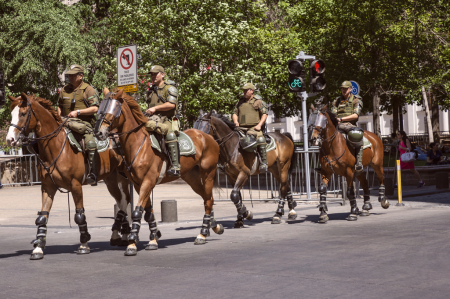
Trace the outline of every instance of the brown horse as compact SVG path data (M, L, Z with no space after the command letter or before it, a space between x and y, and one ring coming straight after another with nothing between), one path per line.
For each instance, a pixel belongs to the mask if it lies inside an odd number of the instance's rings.
M149 133L142 126L147 122L147 118L143 115L137 102L121 90L114 94L105 89L105 98L98 113L100 117L97 122L95 131L98 138L104 140L110 135L110 130L117 128L120 136L119 140L124 153L124 158L127 166L126 174L135 184L136 189L139 194L139 201L131 216L133 221L131 233L128 238L129 242L125 255L130 256L138 254L136 245L139 241L139 233L142 214L146 210L145 219L149 224L151 233L149 242L146 247L147 250L158 249L156 224L149 196L156 184L170 182L178 178L165 176L166 166L169 160L167 156L152 148ZM203 225L200 233L195 240L195 244L205 244L210 227L218 234L223 234L223 226L215 222L213 211L213 205L214 201L212 192L219 154L219 147L212 137L198 130L191 129L184 131L193 141L196 149L195 155L181 157L181 176L204 201L205 214L203 220Z
M258 161L258 156L253 152L248 152L239 148L239 133L235 130L237 126L226 117L210 112L204 115L200 115L194 127L212 135L220 145L220 161L226 173L235 183L233 190L230 195L230 198L237 208L238 215L235 224L235 228L239 228L243 226L243 219L252 220L253 214L243 205L240 191L250 176L259 174ZM295 211L296 203L293 199L288 180L291 171L293 167L291 160L294 153L294 147L292 136L288 133L268 133L274 138L276 145L276 149L267 153L268 169L280 184L280 197L277 210L272 220L272 224L277 224L281 223L281 218L284 213L284 207L285 199L287 198L289 210L288 220L292 220L296 219L297 215Z
M354 168L356 160L352 149L348 147L346 139L336 128L338 122L336 116L324 106L321 110L314 110L314 123L310 120L313 130L311 138L313 142L319 141L320 149L319 157L321 165L321 175L323 183L319 187L320 200L319 209L321 213L319 217L319 223L325 223L329 220L326 202L327 186L332 174L336 174L345 177L347 181L347 195L351 205L351 211L347 221L356 221L358 214L365 216L369 216L369 211L372 207L370 200L370 192L368 183L366 178L364 172L356 173ZM383 144L379 137L373 133L368 131L364 131L363 136L369 140L372 146L363 150L363 167L372 166L378 177L380 183L379 192L379 201L384 209L389 208L389 202L385 196L383 164ZM361 214L357 206L353 182L353 175L359 180L364 191L364 203Z
M12 120L10 129L7 138L7 144L18 145L31 131L35 131L39 152L37 156L39 163L39 174L42 184L41 188L42 196L42 208L36 221L38 227L37 238L32 242L34 249L31 255L31 259L42 259L46 242L47 224L56 191L63 188L72 193L73 199L76 207L75 222L79 225L81 245L78 250L78 254L88 254L90 250L87 243L91 237L88 232L84 207L82 185L86 185L85 178L88 170L83 154L73 149L67 142L68 137L63 128L63 121L52 106L50 101L22 93L18 98L9 97L11 101ZM104 180L111 195L115 198L120 210L115 220L111 241L111 245L124 245L118 231L120 231L125 239L130 229L125 211L130 199L128 180L117 173L117 169L123 160L111 147L98 155L99 173L97 173L98 178Z

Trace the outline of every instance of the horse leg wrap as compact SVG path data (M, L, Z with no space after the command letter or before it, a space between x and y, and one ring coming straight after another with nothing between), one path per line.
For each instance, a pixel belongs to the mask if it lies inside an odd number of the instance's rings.
M121 231L123 222L126 221L127 215L124 211L120 210L119 210L115 218L115 219L114 223L112 227L112 231L116 230L117 231Z
M276 213L278 215L281 217L283 214L284 216L284 206L285 202L284 199L280 199L278 203L278 207Z
M385 188L384 184L381 184L379 187L379 196L378 198L379 202L383 201L385 197Z
M203 220L203 222L200 234L206 237L209 235L209 231L210 227L211 216L207 214L205 214Z
M370 196L368 195L364 195L364 204L362 208L362 210L371 210L372 208L372 206L370 202Z
M46 225L48 221L48 219L43 215L49 215L49 213L44 211L40 211L42 212L38 212L38 216L35 222L35 223L38 227L37 232L36 239L31 242L31 244L35 247L39 247L43 249L45 248L46 242L47 227Z
M319 186L319 188L320 200L318 208L319 208L319 212L320 210L324 215L326 211L328 211L326 203L327 187L327 185L323 183Z
M355 195L354 187L353 185L348 189L347 194L347 196L349 200L355 200L356 196Z
M353 214L357 215L358 213L359 215L359 210L356 203L356 199L351 199L353 200L350 200L351 209L350 213Z
M230 195L230 198L235 205L238 212L238 216L242 216L245 218L248 214L248 212L245 206L245 205L242 204L242 199L240 191L233 190ZM239 217L238 218L239 220Z
M142 213L144 210L144 208L140 207L137 206L133 212L132 213L132 223L131 232L128 237L128 240L130 244L135 243L136 245L139 241L139 232L141 225Z
M155 214L151 212L151 208L145 210L146 212L144 218L145 221L148 222L150 231L150 237L149 235L150 241L160 238L161 234L158 230L156 220L154 215Z
M84 208L80 208L82 209L76 209L76 213L74 219L75 223L79 226L80 236L80 242L82 243L86 243L91 239L91 235L88 232L87 226L86 217L84 213L85 212Z
M291 191L288 191L287 196L287 198L288 206L290 210L294 209L297 205L296 201L293 200L293 197Z
M212 228L216 228L217 226L217 224L214 217L214 211L212 210L210 215L211 215L210 227Z

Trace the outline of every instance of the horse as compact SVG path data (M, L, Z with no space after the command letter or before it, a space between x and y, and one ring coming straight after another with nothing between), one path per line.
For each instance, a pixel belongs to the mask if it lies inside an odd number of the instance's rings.
M235 182L233 190L230 195L231 201L235 204L238 213L234 228L241 228L244 224L244 219L252 220L253 216L252 212L248 210L242 202L241 189L250 176L259 174L260 172L257 166L259 160L257 155L253 152L249 152L242 150L239 146L240 137L236 125L225 116L210 112L199 116L194 127L212 135L216 140L220 146L220 161L224 168L225 173ZM268 134L275 139L276 149L267 153L268 169L280 184L280 198L276 212L272 219L272 224L280 224L284 211L285 198L287 198L289 210L288 220L296 220L297 214L294 209L297 204L293 199L288 180L289 175L293 168L292 158L294 154L294 145L292 137L290 133L279 133L276 132Z
M124 254L129 257L138 254L136 245L139 241L139 234L142 212L146 211L144 219L149 223L150 231L150 241L144 249L149 250L159 249L157 241L159 237L156 233L156 224L149 196L155 186L159 183L163 184L178 179L174 177L165 176L166 166L169 161L166 155L152 148L151 136L142 126L148 121L141 111L139 105L132 97L127 95L121 90L116 93L110 93L108 89L104 89L105 98L101 104L101 108L98 113L100 115L94 130L97 137L101 140L108 138L112 129L117 128L119 139L126 165L126 176L133 181L140 200L132 213L132 229L128 238L129 244ZM181 178L189 184L195 192L203 198L205 211L202 227L200 233L196 238L194 244L198 245L205 244L210 228L217 234L222 234L224 230L222 224L217 224L214 218L213 207L214 200L212 191L215 179L217 164L219 156L219 147L212 137L198 130L191 129L183 131L193 140L196 151L195 155L181 156L180 162L181 166Z
M35 260L41 259L45 256L43 250L46 244L47 226L50 212L56 191L58 190L65 193L71 192L76 208L75 221L79 227L81 244L78 249L77 254L87 254L91 252L87 242L92 238L88 231L83 201L83 194L82 185L86 185L87 166L85 164L85 158L82 153L75 150L67 143L68 136L63 128L64 122L52 106L51 102L45 99L27 95L23 93L16 98L10 96L12 120L6 139L8 144L14 146L27 141L30 131L35 131L39 155L36 155L38 161L39 176L41 180L42 206L35 223L38 227L36 240L31 241L34 247L30 259ZM115 199L120 209L115 219L110 242L112 246L123 246L130 229L126 214L127 206L131 199L128 189L128 180L117 172L123 160L111 147L105 151L98 153L98 178L104 180L108 190ZM62 187L68 191L62 191ZM119 234L120 230L122 238Z
M318 142L320 146L319 160L321 164L320 175L321 173L322 183L319 188L320 200L318 208L320 212L319 223L326 223L329 219L327 213L328 209L326 203L327 186L332 174L336 174L345 177L347 181L347 196L350 202L351 208L350 214L347 218L348 221L356 221L359 213L362 216L370 216L369 212L372 208L370 201L370 192L368 182L363 171L359 173L355 172L355 168L356 159L348 145L345 136L336 129L338 121L335 115L325 105L321 110L315 109L308 122L311 128L311 139L313 143ZM389 202L385 196L384 175L382 164L383 164L383 144L380 138L375 134L365 130L362 135L373 145L363 150L363 167L372 166L380 182L378 199L384 209L389 208ZM364 191L364 203L361 214L356 203L355 193L353 183L354 175L359 180Z

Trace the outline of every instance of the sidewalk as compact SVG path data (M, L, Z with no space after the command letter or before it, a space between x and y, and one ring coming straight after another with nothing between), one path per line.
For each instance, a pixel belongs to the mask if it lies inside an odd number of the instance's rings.
M419 188L416 186L402 186L402 197L403 199L408 198L417 197L436 194L446 193L450 193L450 190L450 189L436 189L436 185L433 185L429 186L425 185L424 187ZM398 199L398 189L396 188L394 189L394 193L392 196L388 196L389 199ZM450 194L449 195L449 204L450 202Z

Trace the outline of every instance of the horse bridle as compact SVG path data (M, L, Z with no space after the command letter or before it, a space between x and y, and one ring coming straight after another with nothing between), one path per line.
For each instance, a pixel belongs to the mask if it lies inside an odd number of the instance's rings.
M207 119L200 116L196 121L193 128L196 129L197 129L207 134L211 133L210 132L211 127L213 131L213 136L217 136L217 131L211 123L211 118ZM237 135L237 132L234 130L225 136L214 140L219 144L219 148L221 146L232 137L235 132ZM207 130L203 130L201 127L201 123L203 122L207 122ZM223 140L220 142L218 141Z
M28 129L31 119L31 114L32 112L36 119L36 116L33 109L32 109L30 101L29 102L27 98L27 105L28 109L27 118L25 123L24 126L21 127L16 124L10 124L10 127L14 127L20 131L19 136L19 141L23 142L21 143L25 145L27 144L24 144L28 138L29 137L25 136L25 133Z

